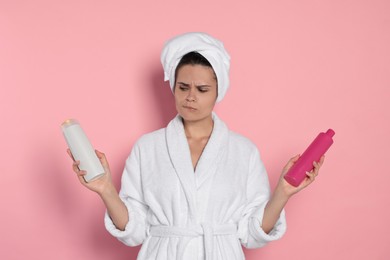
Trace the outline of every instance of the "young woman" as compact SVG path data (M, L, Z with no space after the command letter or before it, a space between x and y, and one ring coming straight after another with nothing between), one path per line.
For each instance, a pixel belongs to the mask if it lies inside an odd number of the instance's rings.
M264 246L267 242L279 239L286 231L286 223L283 209L290 197L313 182L324 160L324 156L318 163L314 162L314 168L299 187L293 187L284 180L283 176L299 157L298 155L291 159L284 168L279 181L271 197L267 174L256 146L248 139L229 130L225 124L213 111L215 103L223 98L229 85L229 63L230 59L221 42L207 34L201 33L188 33L176 37L167 42L162 53L162 60L166 80L170 79L170 85L174 94L178 115L164 128L142 136L134 145L133 149L126 162L119 195L112 182L110 169L104 153L96 152L107 172L104 176L89 183L84 182L85 172L78 169L79 162L73 162L73 168L82 184L99 195L107 208L105 223L107 230L125 244L131 246L143 244L137 259L213 259L217 260L244 259L242 247L253 248Z

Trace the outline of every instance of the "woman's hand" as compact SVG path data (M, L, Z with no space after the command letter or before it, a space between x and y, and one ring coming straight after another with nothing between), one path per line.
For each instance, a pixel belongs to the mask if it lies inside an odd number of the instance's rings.
M292 166L296 163L300 156L301 155L296 155L296 156L290 159L284 168L283 167L282 173L275 191L281 193L289 198L290 197L306 187L312 183L315 179L324 161L325 157L324 155L321 157L319 162L313 162L314 169L306 173L307 176L298 187L295 187L288 183L284 178L285 175Z
M312 183L315 179L318 174L319 170L322 165L324 161L324 156L321 157L319 162L313 162L314 169L307 174L307 176L299 186L295 187L288 183L284 178L285 175L292 166L296 163L300 156L298 155L289 160L285 167L283 169L279 181L273 194L267 204L265 208L262 225L263 232L269 233L274 226L278 219L282 210L288 201L290 197L306 187Z
M96 150L95 149L96 154L100 161L105 171L105 174L98 178L90 182L86 182L83 177L87 172L80 170L78 166L80 163L79 161L75 161L71 153L70 149L68 149L67 152L73 161L73 169L75 173L76 173L81 184L91 190L99 194L105 205L108 213L114 224L119 230L125 230L126 225L129 221L129 217L127 209L124 203L120 198L118 193L113 183L111 178L111 174L108 162L104 154Z
M72 167L74 172L76 173L81 184L91 190L101 195L106 191L113 187L113 185L109 165L104 153L98 152L100 151L95 150L95 152L101 163L105 171L105 174L98 178L90 182L86 182L83 176L87 174L87 172L86 171L80 170L78 166L79 166L80 162L79 161L75 161L71 152L70 149L67 149L67 152L73 161L73 163Z

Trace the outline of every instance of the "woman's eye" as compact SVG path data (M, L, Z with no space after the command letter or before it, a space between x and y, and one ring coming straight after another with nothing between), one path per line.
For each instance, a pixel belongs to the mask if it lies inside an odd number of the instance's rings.
M208 91L209 90L200 88L199 91L203 93Z
M187 90L188 88L184 86L179 86L179 89L183 91Z

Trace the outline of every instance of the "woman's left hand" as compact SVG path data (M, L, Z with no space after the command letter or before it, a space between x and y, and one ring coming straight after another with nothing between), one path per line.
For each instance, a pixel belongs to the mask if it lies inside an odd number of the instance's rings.
M318 174L319 170L322 165L324 161L324 156L321 157L319 162L313 162L314 168L307 175L307 176L297 188L288 183L284 178L285 175L292 166L296 163L300 156L298 155L289 160L289 161L283 169L281 176L272 196L265 207L264 214L261 228L268 234L272 229L279 218L282 210L288 201L290 197L306 187L312 183L315 179Z
M319 170L321 167L324 161L325 157L324 155L321 157L319 162L313 162L314 167L311 171L306 173L308 175L307 176L302 182L299 186L295 187L288 183L284 178L285 175L288 171L300 157L300 155L297 155L289 160L289 161L284 168L283 167L282 173L277 186L276 189L279 192L283 193L285 196L290 197L295 194L309 185L314 181L318 174Z

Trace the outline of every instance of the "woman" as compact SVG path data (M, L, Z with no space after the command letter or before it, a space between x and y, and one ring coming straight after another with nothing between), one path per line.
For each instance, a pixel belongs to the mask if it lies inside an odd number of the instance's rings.
M79 162L74 162L73 167L83 185L100 195L107 208L105 224L108 231L128 246L143 244L137 259L244 259L242 247L253 248L264 246L267 242L278 239L283 235L286 229L285 217L283 209L290 197L313 182L324 160L323 156L318 163L314 162L314 169L297 189L284 180L283 176L299 157L298 155L291 159L284 168L280 179L271 197L267 174L256 147L250 140L229 130L222 120L213 112L214 104L223 98L229 85L229 66L230 58L220 41L204 33L189 33L175 37L165 44L162 54L162 60L166 80L169 79L174 96L178 115L164 128L142 136L135 144L131 153L127 160L122 177L122 185L119 194L112 183L110 169L104 153L96 152L107 172L104 176L87 184L83 178L85 172L78 169Z

